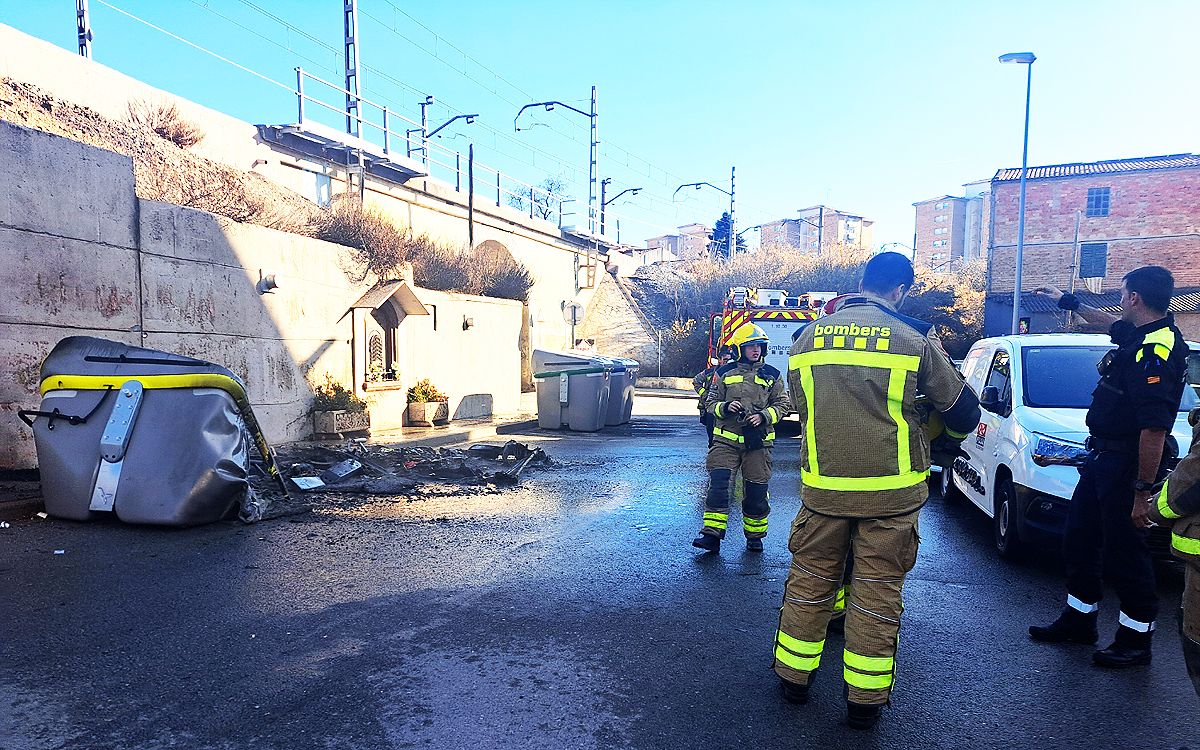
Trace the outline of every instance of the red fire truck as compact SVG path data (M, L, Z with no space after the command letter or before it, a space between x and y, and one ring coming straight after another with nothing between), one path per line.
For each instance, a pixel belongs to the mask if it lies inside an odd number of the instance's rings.
M714 361L722 347L729 345L733 332L748 321L762 328L770 339L765 360L783 373L788 372L788 358L794 331L818 317L825 302L837 296L837 292L812 292L794 296L783 290L735 287L730 289L720 313L713 313L710 317L709 342L709 360Z

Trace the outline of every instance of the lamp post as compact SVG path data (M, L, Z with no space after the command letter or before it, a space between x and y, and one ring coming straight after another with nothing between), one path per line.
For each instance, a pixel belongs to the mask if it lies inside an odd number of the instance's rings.
M612 182L612 178L604 178L600 184L600 235L605 237L606 229L606 212L605 207L614 202L627 193L638 194L642 189L641 187L633 188L627 188L614 196L610 200L605 198L607 185Z
M523 106L514 118L514 131L519 133L522 129L517 124L520 117L527 109L542 107L547 111L551 111L558 106L576 113L588 118L590 126L589 159L589 172L588 223L589 235L595 239L598 215L597 198L598 151L599 142L598 137L598 122L597 91L596 86L592 86L590 111L585 111L559 101L549 101L532 103Z
M1037 59L1032 52L1003 54L998 58L1001 63L1025 64L1027 68L1027 82L1022 162L1019 187L1018 232L1015 265L1015 275L1013 299L1013 309L1011 323L1011 334L1017 334L1019 325L1022 278L1023 246L1024 242L1026 191L1029 121L1032 65Z
M707 186L727 195L730 197L730 207L729 246L729 259L734 257L736 246L736 198L735 167L731 167L730 190L727 191L708 182L689 183L678 186L673 194L673 198L682 188L693 187L698 190L703 186Z

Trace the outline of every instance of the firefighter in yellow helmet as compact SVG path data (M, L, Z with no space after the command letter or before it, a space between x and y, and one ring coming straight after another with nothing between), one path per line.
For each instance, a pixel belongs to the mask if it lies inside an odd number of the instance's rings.
M822 660L827 625L836 601L848 552L853 552L854 571L847 595L843 678L847 686L847 724L858 729L872 728L889 699L895 676L904 578L917 560L917 514L927 498L930 447L915 400L919 391L941 415L946 440L960 441L977 426L980 412L977 398L947 357L930 325L897 312L915 278L910 260L897 253L880 253L866 263L859 293L843 301L837 310L811 323L792 347L787 378L803 425L801 447L802 507L793 524L788 546L793 554L775 644L775 671L783 682L784 698L794 703L807 703L811 678Z
M734 332L730 342L737 351L738 359L717 369L712 387L706 392L705 411L714 417L713 438L706 461L710 482L705 504L702 529L692 546L711 552L718 552L727 527L732 477L740 467L744 479L743 526L747 550L761 551L768 526L769 503L768 484L771 473L771 449L775 436L774 426L791 411L782 375L778 369L764 362L769 338L760 327L747 322Z

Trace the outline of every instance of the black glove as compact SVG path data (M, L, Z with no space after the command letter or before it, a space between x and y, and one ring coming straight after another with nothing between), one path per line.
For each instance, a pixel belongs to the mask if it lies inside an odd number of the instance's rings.
M769 430L769 426L764 417L763 423L756 427L751 425L746 421L741 421L743 435L745 448L748 452L764 448L764 440L766 435Z
M944 469L949 469L954 463L957 458L967 458L968 454L961 447L962 441L951 438L944 433L930 443L931 463Z

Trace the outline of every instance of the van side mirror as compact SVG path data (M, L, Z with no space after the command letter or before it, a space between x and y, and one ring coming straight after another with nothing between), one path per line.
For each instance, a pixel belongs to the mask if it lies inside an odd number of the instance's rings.
M998 409L1000 405L1000 396L998 386L985 386L981 392L979 400L981 407L990 411L994 411Z

